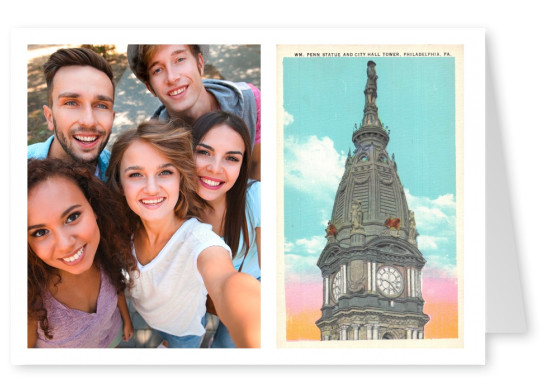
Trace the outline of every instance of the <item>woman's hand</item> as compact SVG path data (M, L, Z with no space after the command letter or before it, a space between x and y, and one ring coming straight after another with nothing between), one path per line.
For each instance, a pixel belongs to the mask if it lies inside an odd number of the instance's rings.
M133 325L131 321L127 321L129 322L123 322L123 340L126 342L130 340L133 337L134 333Z

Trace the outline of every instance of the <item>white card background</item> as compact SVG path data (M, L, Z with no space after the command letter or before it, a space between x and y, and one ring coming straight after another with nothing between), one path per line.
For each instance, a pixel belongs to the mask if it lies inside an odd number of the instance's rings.
M546 13L538 8L538 2L528 0L522 4L500 4L498 13L493 3L466 0L458 7L444 7L432 1L375 3L363 6L341 2L328 13L327 8L293 3L292 13L283 1L268 11L254 11L253 5L211 14L208 25L257 27L261 25L296 26L361 26L374 25L380 27L407 26L473 26L486 28L487 94L487 122L496 121L506 170L504 183L509 186L511 224L517 242L512 246L519 256L514 258L524 292L527 333L514 336L491 335L487 339L487 365L483 367L400 367L399 377L394 367L380 367L368 371L363 367L335 367L330 372L324 367L195 367L191 370L174 367L62 367L14 367L5 353L2 369L7 385L16 382L40 385L45 389L68 388L76 378L94 388L105 386L106 381L126 387L144 389L177 382L195 385L204 384L229 388L251 389L267 383L279 385L297 384L321 389L339 387L365 382L367 374L372 386L385 386L391 377L395 385L416 389L441 389L444 383L447 389L463 389L474 384L481 387L522 387L526 379L543 380L546 373L547 362L538 356L549 347L547 324L551 323L550 312L546 310L548 285L545 280L551 271L548 255L546 230L533 223L535 219L550 221L550 212L545 206L549 197L549 186L545 176L549 169L548 152L550 138L547 124L550 52L544 48L551 33ZM12 27L59 26L74 27L80 24L75 9L29 1L11 4L11 12L2 13L3 43L4 54L9 52ZM163 16L155 18L140 9L131 10L121 4L110 4L109 12L100 6L87 8L87 15L101 27L158 27L166 23ZM186 13L176 12L166 13L170 25L205 26L205 18L192 19L189 15L203 15L203 5L189 5ZM4 128L13 131L7 109L12 104L8 87L11 83L13 67L7 60L0 63L4 82L3 107ZM2 308L7 315L10 308L10 273L4 273ZM3 248L10 249L10 236L14 229L7 224L8 210L4 213ZM4 353L8 352L11 329L8 316L2 323ZM4 168L9 165L10 145L5 141L1 156ZM166 9L178 10L178 4L167 4ZM488 157L499 156L499 152L486 151ZM492 193L493 184L487 183L488 193ZM4 205L8 205L8 195L4 194ZM13 314L24 309L11 308ZM488 140L495 136L487 130ZM220 9L214 3L210 9ZM227 14L235 16L230 22ZM219 376L212 377L214 369Z
M20 311L12 315L12 359L16 364L41 364L53 362L61 364L103 363L116 364L225 364L230 356L233 363L244 365L259 364L327 365L348 364L484 364L484 269L478 267L484 260L484 206L484 173L484 142L480 136L484 131L484 45L482 29L415 30L403 29L344 29L340 30L244 29L154 29L144 34L143 30L128 31L136 42L151 40L161 43L170 43L182 36L189 37L193 42L250 43L250 38L254 33L256 43L261 43L262 80L263 178L262 206L263 224L262 246L265 256L262 285L262 349L223 351L216 350L178 351L170 349L164 353L143 349L95 350L91 352L78 350L54 350L25 349L25 313ZM463 192L463 238L463 312L459 316L462 347L444 344L437 340L411 341L395 341L390 348L371 349L364 353L361 349L351 349L334 346L330 349L320 343L299 347L300 354L295 354L293 348L279 348L275 346L277 327L286 327L281 321L284 311L272 304L275 295L283 296L283 287L275 277L279 271L274 254L281 256L283 238L275 229L281 216L275 214L275 205L281 206L281 200L276 198L277 187L282 185L275 163L281 157L275 147L278 142L274 109L277 96L273 87L276 74L274 56L276 44L299 43L313 35L320 44L364 44L386 42L401 44L463 44L463 106L464 118L463 141L464 145ZM27 44L58 42L69 31L65 29L50 30L27 29L14 31L13 42L14 86L13 101L18 103L13 111L13 128L25 128L26 76L25 72ZM72 31L72 43L103 43L123 40L118 31L112 30L83 29ZM12 288L14 308L23 308L26 302L24 285L26 269L23 262L13 263ZM12 160L14 172L25 172L25 134L16 134L13 140ZM19 217L25 215L26 206L25 202L13 205L12 224L22 234L25 230L25 221ZM12 249L13 259L25 259L25 235L15 235ZM15 200L25 200L26 188L18 176L14 176L12 191ZM223 32L223 41L217 41Z

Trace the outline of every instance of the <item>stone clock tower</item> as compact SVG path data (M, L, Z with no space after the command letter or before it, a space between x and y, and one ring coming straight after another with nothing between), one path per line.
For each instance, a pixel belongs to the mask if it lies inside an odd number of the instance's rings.
M344 173L336 193L331 219L326 230L327 243L319 258L317 265L321 269L323 280L323 296L322 317L316 322L323 340L424 339L424 327L430 318L423 312L421 273L426 262L417 245L417 233L414 214L408 207L403 187L398 176L394 156L389 157L386 149L389 139L389 132L384 129L378 115L377 99L377 78L374 61L369 61L367 65L367 82L364 90L365 100L362 123L359 129L354 129L352 140L355 146L354 152L348 154Z

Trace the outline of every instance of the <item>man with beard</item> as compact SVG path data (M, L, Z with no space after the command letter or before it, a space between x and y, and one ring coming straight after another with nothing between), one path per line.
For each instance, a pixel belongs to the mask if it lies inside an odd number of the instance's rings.
M47 85L48 103L43 108L48 127L54 134L44 142L28 146L28 158L42 159L49 157L88 164L98 177L105 181L105 172L109 163L110 153L105 148L110 136L115 114L113 109L114 101L114 86L112 70L105 59L91 50L84 48L69 48L59 50L52 54L43 67Z

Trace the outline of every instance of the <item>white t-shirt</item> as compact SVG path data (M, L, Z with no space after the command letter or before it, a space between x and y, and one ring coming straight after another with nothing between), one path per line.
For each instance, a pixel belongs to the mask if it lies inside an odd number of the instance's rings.
M134 284L129 290L129 295L136 310L152 328L177 336L192 335L204 335L205 329L200 322L206 311L205 306L207 291L202 278L197 269L197 259L200 253L205 249L212 246L219 246L225 248L231 256L231 251L221 238L212 231L211 225L202 223L195 218L191 218L183 223L155 258L149 263L143 266L138 262L139 273L134 273Z

